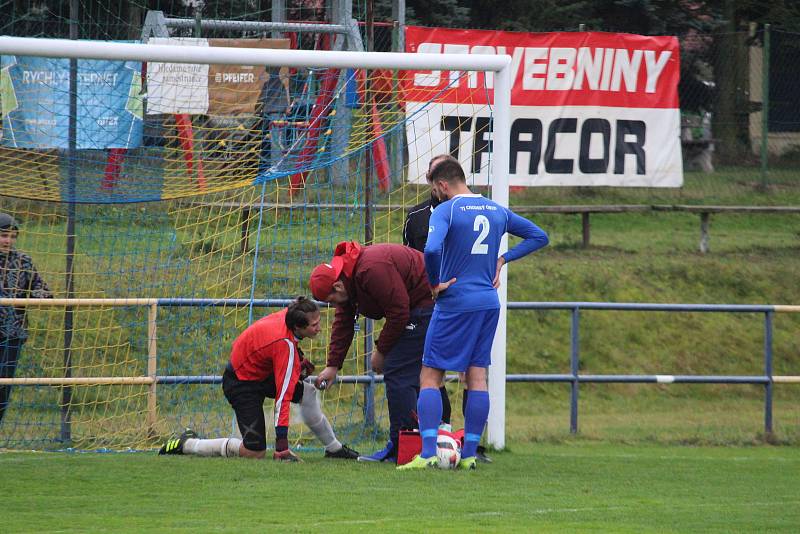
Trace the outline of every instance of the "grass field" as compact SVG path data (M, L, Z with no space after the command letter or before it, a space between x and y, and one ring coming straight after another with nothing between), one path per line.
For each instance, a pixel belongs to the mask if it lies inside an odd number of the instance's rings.
M509 384L507 406L508 451L493 453L496 462L473 473L397 473L388 466L324 462L319 451L304 451L304 465L193 458L160 458L152 453L0 453L0 472L5 490L0 532L83 531L254 531L643 532L795 532L800 521L800 386L775 385L774 436L763 435L763 386L582 384L578 436L569 435L569 387L564 384ZM551 247L509 268L509 299L519 301L582 301L771 304L800 304L800 228L798 215L724 214L711 216L711 254L698 254L699 217L685 213L631 213L592 215L592 247L581 248L581 217L548 214L531 217L551 235ZM759 374L763 372L763 315L616 312L581 313L581 372L601 374ZM157 294L191 283L191 295L245 296L254 253L240 255L238 213L212 239L205 235L206 225L176 231L160 205L152 205L97 208L79 261L89 269L106 256L104 240L122 236L123 261L134 288L149 288ZM793 173L775 176L774 186L760 193L747 176L719 173L713 176L689 174L682 190L529 189L512 197L512 204L664 204L799 205L800 187ZM216 309L160 311L159 368L166 374L217 374L232 332L244 323L246 310L218 318ZM569 313L561 311L515 311L508 314L508 373L569 373ZM293 234L305 233L317 216L289 225L295 214L276 217L276 228L263 237L257 286L281 295L302 292L308 265L316 261L306 250L301 257L306 266L272 264L274 251L285 252ZM217 386L193 386L182 389L159 388L159 405L164 433L223 414L222 432L229 432L228 411ZM127 337L140 340L130 351L144 354L145 323L122 314L113 324L85 312L87 355ZM778 314L774 322L774 374L800 374L800 314ZM111 401L107 412L93 411L110 389L85 392L86 416L98 428L142 420L144 395L128 397L122 414ZM171 246L182 263L175 275L148 286L138 278L149 272L139 267ZM62 248L60 227L41 232L55 253L37 255L57 272ZM358 221L331 217L315 238L352 232ZM31 320L58 347L61 331L40 311ZM39 424L43 420L11 412L0 429L0 438L13 429L10 422ZM381 219L377 229L383 240L399 242L399 225ZM140 209L149 226L128 229L122 211ZM57 389L43 404L52 410L51 435L59 428ZM325 339L310 344L307 353L318 362L324 360ZM382 435L355 445L364 453L382 445ZM122 283L108 284L118 295L143 296ZM336 390L325 406L330 415L346 410L336 403ZM460 396L455 395L454 425L461 428ZM112 442L115 447L146 446L126 438ZM234 272L235 291L218 285ZM61 351L50 351L56 367ZM349 419L335 421L340 432Z
M224 531L321 532L552 532L575 531L612 532L795 532L800 521L800 487L797 482L800 454L790 447L686 447L597 444L578 440L557 445L512 443L508 452L494 453L494 462L474 472L397 472L391 466L324 460L319 452L305 452L303 465L233 459L158 456L144 453L96 454L0 453L0 469L4 482L2 532L153 531L192 532Z

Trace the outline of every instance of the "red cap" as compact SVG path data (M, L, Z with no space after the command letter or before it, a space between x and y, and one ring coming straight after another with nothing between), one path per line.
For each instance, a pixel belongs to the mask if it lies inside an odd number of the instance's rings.
M334 256L329 263L323 263L314 268L309 279L309 287L315 299L323 301L328 297L333 290L333 285L339 278L342 272L344 265L344 259L340 256Z

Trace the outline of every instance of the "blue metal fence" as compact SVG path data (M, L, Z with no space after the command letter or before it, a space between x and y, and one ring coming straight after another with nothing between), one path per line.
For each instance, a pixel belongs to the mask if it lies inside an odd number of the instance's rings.
M507 374L506 382L554 382L571 383L570 406L570 430L572 434L578 431L579 393L580 383L651 383L668 384L677 383L704 384L759 384L764 386L764 432L769 435L773 430L773 352L773 317L776 312L800 312L800 306L700 304L616 303L600 302L508 302L508 310L563 310L571 312L570 346L570 374ZM583 310L669 312L764 313L763 375L628 375L612 374L604 375L579 373L580 353L580 313ZM238 299L158 299L158 306L231 306L278 307L287 305L292 301L281 299L258 300ZM157 376L158 384L212 383L221 382L221 376ZM342 376L336 379L344 383L376 384L383 381L383 375L368 375L361 376ZM800 376L783 377L782 383L800 383ZM448 380L458 380L454 374Z

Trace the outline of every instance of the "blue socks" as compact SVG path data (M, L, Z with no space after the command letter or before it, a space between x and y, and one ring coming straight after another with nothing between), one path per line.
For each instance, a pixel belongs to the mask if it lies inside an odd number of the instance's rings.
M436 446L438 431L438 427L441 420L443 408L441 394L438 388L428 388L420 390L417 406L420 432L422 439L422 445L421 458L427 458L436 456Z
M439 425L443 409L441 395L438 389L428 388L420 390L417 404L420 430L422 438L421 458L429 458L436 455L436 445ZM464 445L462 451L462 459L475 456L488 416L490 404L488 391L474 391L470 390L467 399L465 413Z
M478 391L470 390L467 399L465 413L465 428L464 443L462 451L462 458L467 458L475 456L480 439L488 418L490 403L488 391ZM435 453L435 441L434 443L434 455Z

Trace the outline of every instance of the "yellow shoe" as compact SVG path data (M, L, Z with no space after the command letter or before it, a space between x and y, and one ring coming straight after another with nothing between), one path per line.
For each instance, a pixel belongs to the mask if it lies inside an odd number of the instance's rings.
M457 469L462 470L476 470L477 466L477 459L473 456L474 457L462 458L457 465Z
M405 464L397 466L398 471L399 470L424 469L429 468L434 468L438 467L438 460L436 456L428 458L423 458L419 455L416 455L411 461Z

